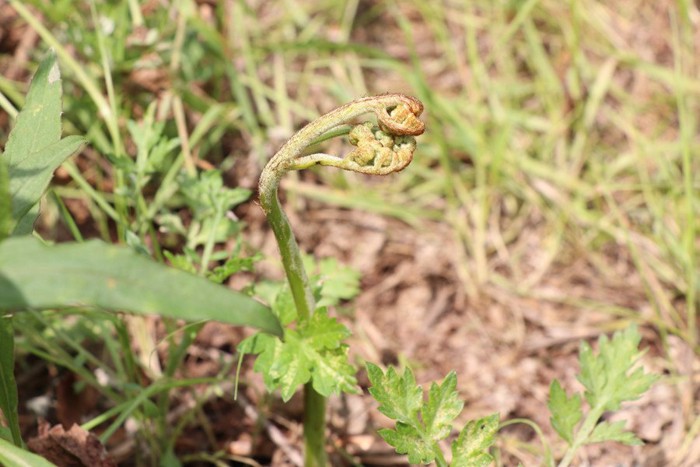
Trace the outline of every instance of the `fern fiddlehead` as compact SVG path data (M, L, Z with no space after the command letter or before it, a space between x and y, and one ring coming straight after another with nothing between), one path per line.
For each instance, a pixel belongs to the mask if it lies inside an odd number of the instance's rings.
M297 132L270 160L261 174L259 185L259 200L275 236L300 321L308 320L314 312L315 306L312 291L303 265L300 251L289 222L279 202L278 189L281 178L287 171L304 169L316 165L325 165L366 174L385 175L402 170L411 162L416 146L415 136L424 133L424 124L419 118L423 110L423 104L414 98L400 94L387 94L355 100L320 117ZM305 417L304 421L305 463L308 467L326 465L325 444L325 398L314 390L310 382L304 387ZM320 153L305 155L304 151L317 139L367 113L374 113L378 124L368 122L355 125L349 132L349 141L356 148L343 157Z

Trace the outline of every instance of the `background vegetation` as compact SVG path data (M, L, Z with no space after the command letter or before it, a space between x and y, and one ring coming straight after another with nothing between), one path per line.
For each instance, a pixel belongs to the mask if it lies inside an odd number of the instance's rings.
M651 393L621 415L647 444L641 447L591 446L586 455L594 465L636 461L662 465L692 465L700 462L698 382L698 220L700 197L698 126L700 11L691 1L619 2L527 0L454 2L324 1L17 1L0 4L0 142L4 143L35 67L50 47L56 51L63 75L64 134L85 134L89 146L57 171L37 228L44 239L59 241L97 238L126 244L182 268L228 282L237 289L281 277L274 245L252 193L263 164L299 126L346 101L373 93L405 92L424 102L427 133L420 137L416 159L402 174L378 181L326 170L285 180L286 204L303 249L319 257L336 256L360 272L363 292L353 304L338 309L354 333L355 358L384 363L411 362L419 381L438 379L455 369L470 419L498 411L503 419L526 417L547 428L545 406L549 382L555 377L573 389L577 343L637 322L649 347L644 364L667 376ZM20 314L18 375L26 432L33 433L38 412L53 423L86 422L124 464L158 462L156 452L185 461L296 462L299 439L294 404L282 407L263 394L259 379L244 365L238 403L232 401L235 348L246 332L212 324L183 327L174 321L114 316L84 311ZM346 396L332 407L333 444L357 462L403 462L373 434L385 423L366 396ZM504 428L499 445L503 464L538 464L535 435L525 425ZM135 408L128 404L137 396L150 401ZM337 142L327 152L344 150Z

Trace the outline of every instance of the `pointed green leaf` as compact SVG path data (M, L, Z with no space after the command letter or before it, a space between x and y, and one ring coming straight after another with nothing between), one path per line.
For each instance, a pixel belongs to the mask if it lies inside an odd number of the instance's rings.
M485 467L494 462L494 458L489 454L488 450L494 443L499 424L499 417L497 413L477 420L468 422L460 434L457 440L452 443L452 460L451 465L454 467Z
M32 154L59 141L61 134L61 100L62 94L60 72L55 54L52 50L40 64L32 80L23 108L18 115L6 145L4 156L11 168L19 165Z
M92 241L81 244L61 244L51 247L43 245L32 237L17 237L0 242L0 311L88 306L142 314L155 314L193 321L204 320L215 320L231 324L252 326L280 336L282 331L278 321L269 309L251 298L187 273L157 263L126 248L109 245L99 241Z
M31 210L37 203L51 180L54 170L68 157L78 150L84 143L84 138L73 136L61 140L61 86L60 73L55 55L52 51L41 63L33 79L23 108L18 115L14 126L10 134L3 156L7 164L12 202L12 217L18 223L13 235L23 235L31 232L37 210Z
M554 380L550 387L550 394L548 403L548 407L552 416L550 419L552 426L562 438L572 445L574 428L582 418L581 399L580 394L574 394L570 399L557 380Z

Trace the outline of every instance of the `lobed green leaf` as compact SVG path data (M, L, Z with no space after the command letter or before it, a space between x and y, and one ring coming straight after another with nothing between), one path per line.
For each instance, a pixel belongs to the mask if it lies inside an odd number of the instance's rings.
M591 407L599 407L607 411L613 411L619 409L622 402L638 399L657 379L656 375L646 374L641 368L631 373L632 368L643 353L637 349L641 338L636 326L632 326L624 331L615 333L611 341L604 335L599 338L599 351L597 355L593 353L590 345L585 342L581 343L580 357L581 371L578 379L586 389L585 396Z
M450 433L452 429L452 424L455 419L462 411L464 403L458 396L457 389L457 380L455 372L450 372L443 381L442 384L432 383L429 393L427 405L424 406L421 413L427 436L434 440L438 440L446 438Z
M597 425L586 443L589 444L607 441L614 441L629 445L641 445L644 443L632 433L625 430L625 421L619 421L614 423L606 422L602 422Z
M359 292L360 273L356 270L350 267L341 264L334 258L328 258L320 261L318 265L319 271L319 279L321 287L321 298L317 305L318 307L336 305L342 300L348 300L354 298Z
M328 316L325 309L321 309L316 311L308 321L302 324L299 331L304 334L309 345L314 349L320 351L326 349L335 349L341 346L343 340L350 335L350 331L343 325L334 318Z
M435 451L435 446L432 440L424 438L421 434L420 430L414 426L400 422L398 422L395 429L381 429L377 431L383 439L390 445L394 447L397 453L408 455L409 464L426 464L434 461L437 455Z
M349 363L348 352L349 348L346 344L333 349L329 349L319 354L320 359L316 360L312 370L313 376L312 383L314 388L318 393L327 397L331 394L340 392L353 393L359 393L355 376L356 369Z
M370 393L379 404L379 411L391 419L414 426L417 422L417 415L422 405L423 392L420 386L416 385L415 378L411 370L407 367L400 376L393 367L389 368L385 374L379 367L371 363L367 363L368 376L372 385L369 389Z
M552 416L550 419L552 426L563 439L572 445L574 437L574 428L582 418L583 414L581 406L582 402L579 394L575 394L569 398L557 379L552 381L550 388L548 407Z
M301 385L311 381L317 392L324 396L339 392L358 393L355 375L355 369L349 362L347 346L342 344L342 340L350 334L347 328L326 314L324 309L320 309L305 323L296 330L288 328L284 330L284 340L259 334L250 337L241 342L238 347L239 352L244 353L258 354L253 369L262 374L267 388L271 391L278 389L283 400L287 402Z
M489 448L494 444L499 425L499 417L497 413L486 417L468 422L461 432L458 438L452 444L452 460L451 465L454 467L485 467L492 464L494 460L493 456L488 452Z

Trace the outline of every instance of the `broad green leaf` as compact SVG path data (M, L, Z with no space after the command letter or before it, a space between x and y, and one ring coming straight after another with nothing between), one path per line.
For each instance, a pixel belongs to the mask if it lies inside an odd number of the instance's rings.
M614 441L629 445L642 445L644 443L632 433L625 430L625 421L619 421L614 423L602 422L597 425L587 441L587 444L609 441Z
M10 193L12 200L12 217L17 223L13 235L23 235L31 233L38 210L33 208L39 201L50 181L56 168L68 157L78 150L86 140L75 135L61 140L61 84L59 68L54 54L50 53L41 63L32 81L23 109L18 115L14 126L10 134L3 156L8 165Z
M14 333L11 316L2 316L0 313L0 408L9 426L14 444L18 446L22 444L21 434L19 425L18 404L18 396L16 383L14 375Z
M447 377L443 380L442 384L432 383L429 393L427 405L422 409L422 417L425 427L427 435L434 440L440 440L446 438L450 433L452 429L452 424L455 419L461 412L465 403L460 400L456 389L457 383L456 373L450 372Z
M399 375L393 367L388 368L386 374L377 366L368 362L367 366L368 376L372 385L369 389L370 393L379 404L379 410L388 417L394 420L408 424L416 424L417 414L422 405L423 392L420 386L416 385L415 378L409 367L405 369L403 375Z
M32 80L23 108L18 115L6 145L4 155L10 167L18 166L32 154L40 151L46 147L58 142L61 136L61 101L62 93L60 73L55 54L52 50L40 64Z
M6 240L0 244L0 311L88 306L142 314L155 314L192 321L215 320L231 324L252 326L277 335L283 334L279 322L267 307L246 296L187 273L161 265L126 248L109 245L99 241L92 241L80 244L61 244L51 247L43 245L32 237L20 237Z
M0 464L4 467L56 467L54 464L43 458L37 455L22 449L0 438Z
M397 453L408 455L409 464L426 464L432 462L436 457L435 448L440 449L429 439L424 438L419 430L414 426L400 422L398 422L395 429L381 429L377 431L383 439L389 444L394 447Z
M457 440L452 443L452 459L451 466L456 467L485 467L494 463L494 458L489 454L488 450L494 443L499 424L499 418L498 414L494 414L475 421L468 422L461 432Z
M573 444L574 433L574 429L583 416L581 405L581 398L579 394L574 394L570 399L557 380L554 380L550 387L550 394L548 403L548 407L552 416L550 419L552 426L562 438L570 444Z
M622 402L637 399L656 381L657 377L646 373L640 368L631 373L632 367L643 353L637 349L641 338L635 325L624 331L615 333L611 341L605 336L601 336L599 340L599 351L596 356L589 345L583 341L581 346L580 355L581 372L578 378L586 389L585 396L591 407L598 407L607 411L617 410Z
M40 205L41 204L37 203L29 209L29 211L20 219L16 222L12 231L12 236L19 236L28 235L32 233L34 229L35 222L39 215L40 211Z

